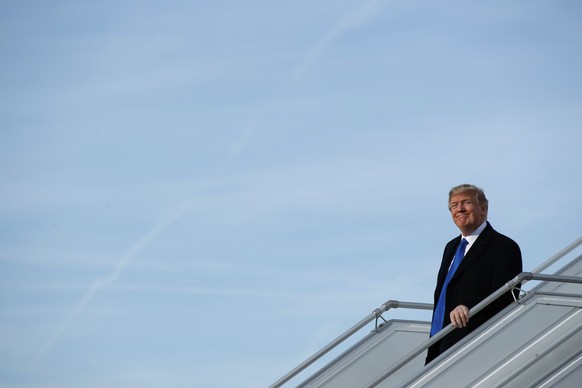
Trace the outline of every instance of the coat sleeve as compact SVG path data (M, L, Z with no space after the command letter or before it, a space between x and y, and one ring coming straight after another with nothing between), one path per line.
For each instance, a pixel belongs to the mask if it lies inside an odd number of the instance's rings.
M495 292L509 281L522 272L522 258L520 249L517 243L510 239L501 235L498 244L496 244L495 254L493 257L494 270L492 272L490 293ZM510 290L497 299L475 316L476 323L490 318L514 301L514 296ZM515 292L516 297L518 292Z

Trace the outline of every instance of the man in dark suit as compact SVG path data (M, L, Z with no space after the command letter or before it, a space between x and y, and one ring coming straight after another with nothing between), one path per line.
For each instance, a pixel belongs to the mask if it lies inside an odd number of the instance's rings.
M469 319L469 310L522 271L522 260L519 246L511 239L495 231L487 220L488 202L482 189L472 185L465 184L454 187L449 193L449 208L454 222L461 232L461 236L456 237L446 245L438 275L434 298L434 307L431 331L431 337L450 323L457 328L428 349L426 364L431 361L497 313L514 300L511 292L504 294L493 303Z

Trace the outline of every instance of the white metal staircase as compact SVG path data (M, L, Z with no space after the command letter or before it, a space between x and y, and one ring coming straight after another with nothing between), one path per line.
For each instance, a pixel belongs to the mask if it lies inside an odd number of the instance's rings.
M403 320L391 320L373 330L359 341L298 385L302 387L518 387L580 387L582 379L582 254L572 259L553 275L543 275L543 271L582 245L582 236L532 272L524 272L472 309L470 315L479 311L508 290L532 280L540 282L534 288L521 294L520 298L426 366L424 362L427 348L454 329L451 324L429 339L430 322ZM430 304L389 301L341 336L272 385L271 388L282 386L325 354L373 320L378 320L385 311L397 307L432 309Z

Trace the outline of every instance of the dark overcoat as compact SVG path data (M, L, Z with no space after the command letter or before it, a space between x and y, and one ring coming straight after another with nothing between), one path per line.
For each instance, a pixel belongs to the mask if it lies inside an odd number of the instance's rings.
M470 309L517 275L522 271L522 260L520 248L516 242L494 230L488 221L486 226L464 257L447 287L446 302L443 327L447 326L450 322L450 312L459 305L464 305ZM509 291L489 306L472 317L465 328L458 328L454 330L434 345L429 348L426 361L428 363L515 300ZM458 236L449 242L445 247L434 294L434 303L436 307L445 279L456 249L460 242L462 236Z

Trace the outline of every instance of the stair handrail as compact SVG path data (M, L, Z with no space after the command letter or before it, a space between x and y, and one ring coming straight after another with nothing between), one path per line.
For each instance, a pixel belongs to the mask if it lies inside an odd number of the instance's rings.
M522 272L479 303L469 310L469 318L473 316L505 293L514 289L518 284L533 280L582 284L582 277L558 275L551 275L528 272ZM414 359L448 334L456 328L451 324L448 325L426 341L420 345L378 377L366 387L371 388L375 387L402 367Z
M381 317L383 313L391 309L399 308L403 308L427 310L433 310L433 304L429 303L425 303L409 302L393 300L389 300L364 318L351 328L346 331L320 350L292 370L284 376L271 385L269 388L276 388L280 387L304 370L337 346L343 342L370 322Z
M582 284L582 278L568 276L540 274L546 269L582 244L582 236L551 257L531 272L522 272L469 310L469 317L473 316L505 293L514 289L519 283L523 284L530 280L551 281ZM393 308L406 308L432 310L434 305L429 303L405 302L394 300L389 300L341 335L317 352L270 386L268 388L278 388L290 380L340 344L373 320L380 318L383 313ZM455 329L453 325L449 324L433 336L412 351L375 380L367 387L374 387L412 360Z
M501 296L507 292L515 288L518 284L522 283L522 285L529 280L554 281L561 281L570 283L582 283L582 278L557 275L545 275L540 273L552 265L582 244L582 235L580 237L551 257L531 272L523 272L519 274L496 291L469 310L469 318L477 313ZM454 325L450 324L421 344L398 362L373 381L368 387L374 387L412 360L455 329Z
M569 253L582 244L582 235L579 238L551 257L535 269L530 272L534 273L540 273L562 258Z

